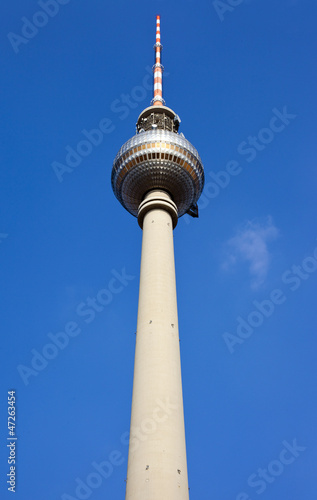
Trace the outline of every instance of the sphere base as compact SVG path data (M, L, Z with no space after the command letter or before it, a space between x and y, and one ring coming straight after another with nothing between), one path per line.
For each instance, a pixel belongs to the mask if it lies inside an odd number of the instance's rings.
M162 190L155 190L148 192L145 198L141 203L139 207L138 214L138 221L139 225L143 230L143 221L145 216L150 210L157 209L162 209L167 211L171 215L173 226L173 230L176 226L178 221L178 216L177 207L175 203L171 199L170 195L166 192Z

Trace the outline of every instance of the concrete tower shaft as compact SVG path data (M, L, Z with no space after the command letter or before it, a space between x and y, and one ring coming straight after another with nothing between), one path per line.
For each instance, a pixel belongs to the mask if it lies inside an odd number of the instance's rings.
M188 500L188 486L181 375L176 290L173 241L173 227L177 221L177 209L167 193L160 191L153 191L147 194L139 210L139 222L143 229L141 266L133 390L129 454L127 479L126 500Z

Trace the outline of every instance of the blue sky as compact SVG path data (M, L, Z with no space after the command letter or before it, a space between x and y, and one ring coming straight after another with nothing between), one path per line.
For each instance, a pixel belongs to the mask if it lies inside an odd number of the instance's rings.
M181 218L174 233L190 500L277 500L315 500L317 487L316 318L315 300L317 288L316 167L316 24L317 6L314 0L147 1L113 2L72 0L55 2L19 0L3 5L0 21L1 81L1 203L0 230L2 347L1 352L1 498L11 498L5 483L8 471L7 390L16 390L17 424L17 500L124 499L133 370L141 241L142 233L136 221L116 200L109 185L112 162L120 146L134 134L137 117L153 98L150 88L156 14L161 14L164 74L163 92L166 104L182 117L181 130L199 151L206 172L206 187L200 201L200 219ZM102 478L95 468L103 461L107 470Z

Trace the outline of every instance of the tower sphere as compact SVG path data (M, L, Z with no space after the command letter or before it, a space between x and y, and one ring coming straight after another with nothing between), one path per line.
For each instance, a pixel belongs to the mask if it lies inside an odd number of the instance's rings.
M137 133L122 146L117 154L113 164L112 175L112 187L115 195L120 202L132 215L137 216L139 207L147 192L154 189L161 189L167 191L176 205L179 217L183 215L190 210L194 210L203 188L204 182L204 172L202 162L197 151L187 139L182 134L178 134L179 118L172 110L164 106L151 106L142 112L137 123Z

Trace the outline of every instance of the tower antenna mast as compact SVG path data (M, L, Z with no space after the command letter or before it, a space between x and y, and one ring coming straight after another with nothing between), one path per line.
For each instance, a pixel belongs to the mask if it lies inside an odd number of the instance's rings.
M162 79L164 68L161 62L161 53L163 47L161 43L160 22L160 17L161 16L157 15L156 22L156 42L154 46L155 54L155 63L153 67L154 77L154 96L151 104L155 106L161 106L165 104L163 97L162 86Z

